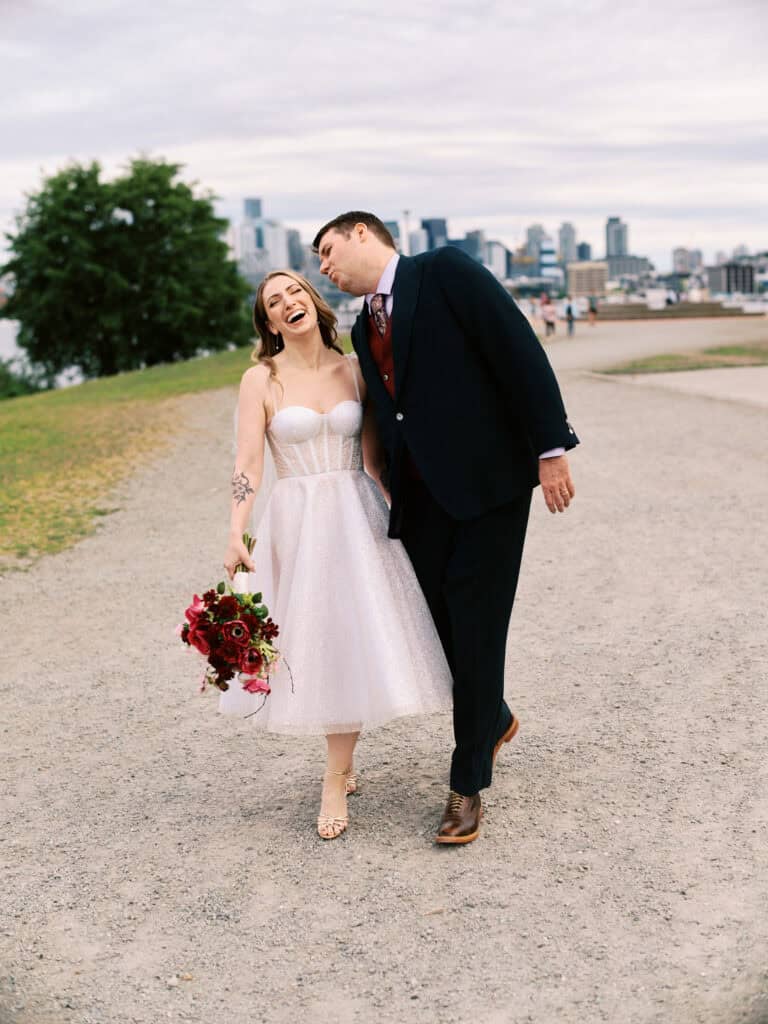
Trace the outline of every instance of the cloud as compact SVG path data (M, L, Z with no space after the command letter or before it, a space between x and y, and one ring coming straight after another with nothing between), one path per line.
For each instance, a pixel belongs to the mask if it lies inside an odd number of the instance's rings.
M748 244L768 246L763 182L768 179L768 137L764 125L766 9L761 0L736 0L727 6L708 0L620 5L604 0L546 0L536 5L446 0L437 8L393 0L383 7L350 0L327 0L322 6L291 0L279 5L224 1L215 9L198 1L42 0L17 6L0 49L4 95L14 98L0 109L0 217L22 204L22 192L37 187L42 166L50 172L69 158L99 158L111 170L141 150L185 163L189 173L223 197L223 208L234 211L245 194L261 195L276 218L317 222L345 207L368 206L392 215L406 207L421 214L517 225L534 215L555 230L560 218L596 225L612 212L638 220L634 238L659 254L671 228L683 234L696 222L729 224Z

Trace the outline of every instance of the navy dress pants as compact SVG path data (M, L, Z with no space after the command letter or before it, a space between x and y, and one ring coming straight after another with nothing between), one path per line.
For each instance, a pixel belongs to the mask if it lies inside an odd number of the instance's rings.
M531 501L531 491L470 521L453 520L434 499L422 481L410 478L404 487L401 537L433 616L454 680L454 705L453 716L455 747L451 761L450 788L467 797L491 785L493 747L510 723L511 713L503 698L506 639L519 573Z

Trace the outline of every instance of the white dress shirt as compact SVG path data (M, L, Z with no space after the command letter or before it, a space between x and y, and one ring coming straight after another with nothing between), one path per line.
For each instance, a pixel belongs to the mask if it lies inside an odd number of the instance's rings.
M385 296L385 309L388 317L392 317L393 301L393 287L396 270L400 257L399 253L394 253L385 268L380 278L375 291L364 296L370 313L371 301L375 294L381 294ZM565 454L565 447L559 447L540 454L539 458L548 458L555 457Z

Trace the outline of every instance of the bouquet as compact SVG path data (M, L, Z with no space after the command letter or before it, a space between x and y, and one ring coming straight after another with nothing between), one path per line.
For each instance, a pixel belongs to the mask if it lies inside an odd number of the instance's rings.
M262 602L262 594L241 592L243 578L247 572L246 566L239 564L236 568L234 588L223 582L203 593L202 598L195 593L192 603L185 611L186 621L178 627L177 631L183 643L194 648L208 660L202 682L201 692L210 684L221 691L228 690L231 679L239 676L244 690L267 697L271 692L269 675L281 657L273 642L279 634L278 627L269 616L268 609ZM248 534L244 534L243 540L250 554L255 542Z

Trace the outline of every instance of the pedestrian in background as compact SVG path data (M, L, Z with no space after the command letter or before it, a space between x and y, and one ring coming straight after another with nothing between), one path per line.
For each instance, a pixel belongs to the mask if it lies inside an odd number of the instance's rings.
M574 323L575 319L572 300L571 296L566 296L566 303L565 314L567 326L567 333L568 337L572 337L574 333Z

